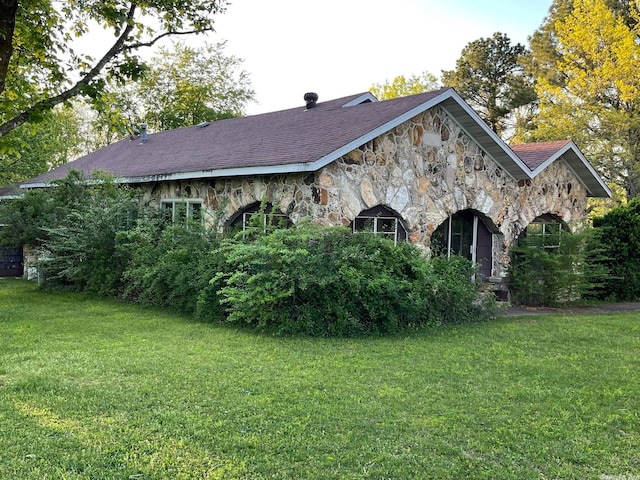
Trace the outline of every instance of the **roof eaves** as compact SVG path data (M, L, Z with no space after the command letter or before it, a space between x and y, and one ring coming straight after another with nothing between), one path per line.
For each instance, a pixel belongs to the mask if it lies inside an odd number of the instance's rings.
M43 188L45 188L51 186L51 183L43 182L37 182L33 183L24 183L19 185L19 188L22 189Z
M164 181L186 180L206 178L216 178L242 176L248 176L265 175L289 173L296 173L314 171L310 163L296 163L294 164L254 167L244 167L221 169L183 172L168 174L161 174L141 176L118 177L114 180L118 183L126 184L137 183L146 183Z
M452 112L444 105L442 107L447 113L469 137L474 139L479 142L485 153L495 162L499 165L513 178L518 180L523 179L532 179L531 171L526 165L493 130L490 129L486 123L462 98L454 89L449 89L442 94L447 96L444 100L452 100L456 102L457 106L463 110L475 123L499 148L499 153L504 154L507 160L511 160L516 168L513 171L504 165L504 161L502 161L489 151L486 145L483 145L477 135L471 133L465 125L458 119L456 114Z

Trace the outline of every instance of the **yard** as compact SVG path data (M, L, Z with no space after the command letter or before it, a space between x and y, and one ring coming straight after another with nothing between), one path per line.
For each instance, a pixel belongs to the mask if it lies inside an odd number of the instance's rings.
M497 319L491 322L417 331L384 338L333 339L279 338L213 324L199 323L169 313L65 293L42 293L32 283L0 280L0 479L192 479L448 479L562 479L631 480L640 478L640 313L586 315L548 315Z

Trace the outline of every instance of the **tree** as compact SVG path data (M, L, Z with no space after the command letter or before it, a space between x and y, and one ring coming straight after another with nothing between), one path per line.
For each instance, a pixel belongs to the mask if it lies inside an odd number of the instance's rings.
M518 108L535 102L535 95L532 78L525 74L521 61L528 51L520 44L512 45L510 39L504 34L497 32L490 38L484 38L471 42L462 50L460 58L456 62L456 70L442 72L442 82L447 86L453 87L480 115L499 136L506 131L508 117Z
M242 61L236 57L224 55L225 42L213 45L206 43L203 47L193 48L178 42L172 50L162 48L153 60L149 69L144 75L135 90L143 110L144 118L149 127L158 130L164 130L197 124L203 121L211 121L240 116L243 112L246 103L254 98L255 93L251 88L248 72L240 69Z
M541 139L572 138L595 162L598 169L605 179L623 186L629 199L640 194L640 80L637 74L640 56L640 27L638 23L640 15L634 2L608 2L604 0L575 0L570 10L554 22L550 45L555 51L555 63L546 62L546 75L538 76L539 113L537 117L537 137ZM551 48L543 51L547 59ZM537 55L539 50L534 50L533 55Z
M428 91L434 90L440 87L437 77L430 73L425 71L419 75L414 75L408 78L401 76L396 76L390 83L386 82L383 84L375 84L369 89L374 96L380 100L390 99L410 95L422 93Z
M27 123L20 128L12 131L3 138L3 145L7 154L0 156L0 185L8 184L29 178L62 164L81 153L82 137L79 133L79 121L73 109L66 106L60 105L50 111L42 114L42 119L37 123Z
M24 123L38 121L44 112L76 96L86 96L93 99L99 99L107 78L128 79L138 77L145 67L138 53L140 48L153 45L165 36L207 32L213 29L213 15L224 10L226 0L151 0L140 3L134 0L97 0L89 2L82 0L69 0L58 3L53 0L0 0L0 110L0 138ZM99 60L75 51L73 39L86 41L91 23L96 23L113 33L114 41Z

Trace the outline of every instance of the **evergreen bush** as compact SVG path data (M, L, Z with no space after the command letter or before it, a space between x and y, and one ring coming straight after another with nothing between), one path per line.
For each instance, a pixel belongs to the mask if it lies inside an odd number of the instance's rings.
M636 197L627 204L616 207L602 217L594 218L593 223L595 234L589 245L590 249L601 252L595 263L608 271L610 275L605 283L598 290L600 298L616 301L632 301L640 299L640 197Z
M593 229L586 229L580 232L574 233L563 231L559 245L546 246L544 237L528 236L521 238L517 246L512 248L510 265L508 271L508 279L512 303L533 306L559 306L582 302L595 297L608 277L607 269L599 262L601 250L592 243L594 234Z

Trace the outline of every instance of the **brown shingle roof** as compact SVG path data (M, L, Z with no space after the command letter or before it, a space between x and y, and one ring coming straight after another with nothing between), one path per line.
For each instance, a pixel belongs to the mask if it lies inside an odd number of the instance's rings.
M557 152L570 143L570 140L559 140L557 141L553 141L512 145L511 148L522 160L529 168L533 171L557 153Z
M133 141L125 139L94 152L33 179L29 183L45 182L65 176L70 167L84 171L88 175L97 169L112 172L115 177L137 178L216 170L227 170L281 166L312 163L338 150L419 105L440 94L441 90L418 95L397 99L393 101L377 102L346 107L342 106L368 94L359 94L319 103L314 108L307 110L302 102L300 107L281 111L213 122L203 128L196 126L161 132L148 135L148 142L143 144L137 136Z
M380 102L367 92L318 103L309 110L302 104L298 107L281 111L213 122L204 127L196 126L150 134L146 143L141 143L140 138L122 140L25 182L22 187L43 187L53 180L64 178L71 167L83 171L88 178L96 170L111 172L115 178L125 183L170 180L315 171L332 161L436 105L444 109L480 147L514 179L529 179L537 175L560 156L566 160L593 196L609 196L610 191L572 142L566 141L519 145L509 148L453 89L446 88L434 91Z

